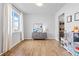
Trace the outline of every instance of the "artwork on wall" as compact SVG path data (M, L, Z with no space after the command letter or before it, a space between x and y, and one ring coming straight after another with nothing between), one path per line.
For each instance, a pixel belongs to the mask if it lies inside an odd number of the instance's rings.
M68 22L72 22L72 15L69 15L67 18L67 22L70 23Z
M43 32L43 27L42 23L34 23L33 26L33 32Z
M74 14L74 19L75 21L79 21L79 12L78 12Z

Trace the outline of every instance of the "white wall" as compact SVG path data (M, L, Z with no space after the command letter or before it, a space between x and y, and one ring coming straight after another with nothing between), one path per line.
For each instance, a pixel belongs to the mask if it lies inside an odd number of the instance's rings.
M0 3L0 53L2 53L2 40L3 42L2 37L2 29L3 31L2 27L3 21L2 22L3 18L3 5L4 4Z
M55 39L58 40L58 29L59 31L58 24L58 16L62 14L63 13L65 13L64 22L65 20L65 30L66 32L70 32L72 29L72 28L75 24L79 26L79 21L74 21L74 13L79 12L79 4L75 3L70 3L72 4L67 4L56 13L55 18ZM67 22L67 16L70 16L68 15L72 15L72 22L68 23Z
M27 39L31 39L32 37L32 32L33 24L36 23L41 23L47 26L48 30L47 34L49 39L55 38L54 37L54 28L53 30L54 24L54 17L51 16L53 15L46 15L34 14L36 15L32 14L30 15L24 15L24 38Z

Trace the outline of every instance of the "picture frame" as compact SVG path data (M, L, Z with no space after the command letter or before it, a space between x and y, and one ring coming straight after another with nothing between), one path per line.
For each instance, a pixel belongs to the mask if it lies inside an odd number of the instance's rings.
M67 23L73 22L72 21L72 15L68 15L70 16L67 16Z
M33 26L33 32L42 32L43 28L43 24L41 23L34 23Z
M78 12L74 14L74 19L75 21L79 21L79 12Z

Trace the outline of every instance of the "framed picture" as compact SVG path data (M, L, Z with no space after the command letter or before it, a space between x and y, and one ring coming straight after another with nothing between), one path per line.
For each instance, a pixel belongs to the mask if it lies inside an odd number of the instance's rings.
M79 21L79 12L78 12L74 14L74 19L75 21Z
M69 22L67 23L72 22L72 15L71 15L67 17L67 22Z
M34 23L33 26L33 32L42 32L43 30L43 25L40 23Z

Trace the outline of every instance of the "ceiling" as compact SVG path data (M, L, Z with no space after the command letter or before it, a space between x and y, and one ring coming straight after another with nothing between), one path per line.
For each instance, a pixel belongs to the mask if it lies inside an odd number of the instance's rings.
M43 6L39 7L34 4L36 3L13 3L13 5L22 11L26 14L54 14L61 8L66 4L64 3L44 3Z

